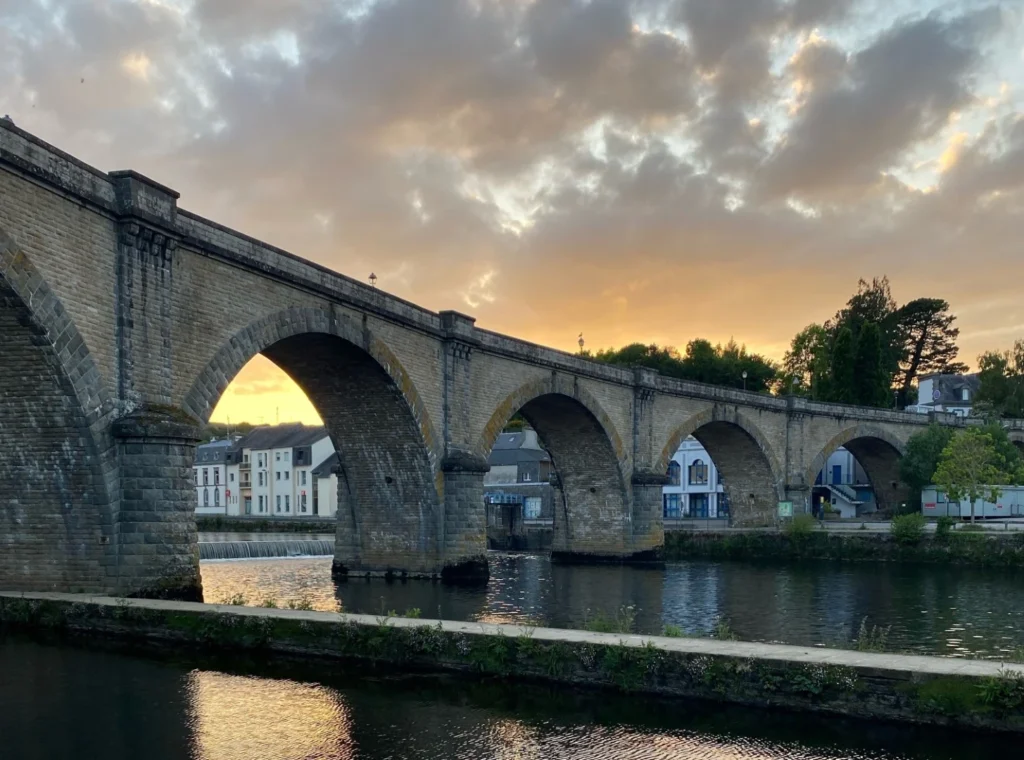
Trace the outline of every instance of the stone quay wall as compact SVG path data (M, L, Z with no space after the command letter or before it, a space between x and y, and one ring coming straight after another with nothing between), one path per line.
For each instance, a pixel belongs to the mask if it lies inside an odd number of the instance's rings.
M1024 666L977 660L896 655L741 642L594 633L584 631L227 606L157 600L133 600L65 594L21 594L0 592L0 625L37 631L45 630L168 646L219 648L234 652L256 651L321 658L373 661L393 667L455 671L514 679L535 679L657 695L707 699L763 707L776 707L870 718L1008 732L1024 732Z

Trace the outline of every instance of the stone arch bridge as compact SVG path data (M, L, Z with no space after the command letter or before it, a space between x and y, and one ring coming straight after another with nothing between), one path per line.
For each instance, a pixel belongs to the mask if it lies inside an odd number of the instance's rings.
M101 173L5 122L0 124L0 588L195 597L201 594L191 469L198 430L235 374L257 353L263 353L295 379L319 410L342 461L335 563L337 573L387 573L458 579L486 575L483 479L491 446L510 417L520 411L538 431L558 470L555 550L568 558L624 560L648 558L662 545L661 489L670 456L684 437L692 434L705 445L725 478L736 522L755 525L769 521L780 499L805 508L815 473L833 450L844 444L862 461L883 504L901 499L896 463L908 437L930 421L925 416L783 399L664 378L649 370L610 367L477 328L472 318L452 311L436 314L179 209L177 193L131 171Z

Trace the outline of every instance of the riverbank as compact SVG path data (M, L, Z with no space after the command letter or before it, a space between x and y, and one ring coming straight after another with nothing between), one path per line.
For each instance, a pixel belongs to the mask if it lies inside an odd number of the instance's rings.
M744 642L592 633L586 631L213 605L58 594L1 594L0 623L17 629L52 630L166 646L191 645L235 651L261 651L320 658L342 658L386 663L412 669L446 670L610 688L639 693L691 697L758 706L781 707L861 717L1024 733L1024 667L984 661L881 654Z
M201 533L281 533L334 534L337 526L336 518L330 517L278 518L266 518L241 516L199 515L196 518L197 530Z
M868 531L841 532L816 529L808 534L790 534L776 530L680 531L666 532L663 556L666 561L698 559L731 560L822 560L960 564L984 567L1024 567L1024 534L1013 533L957 531L941 537L928 533L914 543L900 543L891 534Z

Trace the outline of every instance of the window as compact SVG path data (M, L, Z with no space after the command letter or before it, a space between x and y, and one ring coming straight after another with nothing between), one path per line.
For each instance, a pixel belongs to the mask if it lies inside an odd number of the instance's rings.
M290 458L290 453L289 451L285 451L284 453L283 451L283 461L288 462Z
M261 452L259 455L258 453L258 467L264 467L264 456Z
M243 454L243 464L249 464L250 460L250 455L248 454Z
M532 478L532 476L530 472L525 470L522 474L522 482L531 482Z
M524 519L539 519L541 514L542 502L541 497L538 497L527 497L524 501Z
M663 494L663 516L667 519L678 519L680 516L680 494L674 493L672 494Z
M281 511L281 496L277 494L276 499L276 511L279 512Z
M275 459L276 461L280 461L281 459L281 452L277 451L279 452L275 452Z
M667 474L669 479L668 485L673 486L679 486L681 483L681 467L679 463L675 461L671 461L668 466Z
M214 485L220 485L220 471L218 466L214 470Z
M200 486L200 477L199 470L195 468L194 472L195 476L195 482L196 486Z
M693 461L689 467L689 471L688 480L690 485L708 485L708 467L702 460L698 459Z
M286 470L285 472L284 470L284 479L287 480L285 481L290 480L290 472Z
M301 512L305 513L307 510L307 496L305 492L303 492L300 497L300 506Z
M291 496L287 495L284 497L285 511L286 512L290 512L290 497Z
M260 471L258 474L258 485L262 487L263 485L264 487L264 472Z
M220 500L219 496L220 492L219 488L214 488L214 506L220 507Z
M301 485L305 486L307 483L307 473L304 469L301 472Z
M276 480L279 481L281 480L281 473L282 472L278 471L276 473Z
M209 485L209 475L208 468L203 468L203 484L204 486Z
M246 497L244 504L244 510L245 514L252 514L252 501L251 497Z
M235 475L233 472L229 474L229 481L232 483L236 482L235 481Z
M707 493L693 493L689 495L689 517L703 519L709 517L708 511L709 499Z
M969 399L969 390L968 388L964 388L963 390L962 388L962 400L964 401L968 401Z
M259 495L258 500L258 510L260 513L264 512L265 506L264 495Z
M208 508L209 504L209 493L208 489L204 489L203 494L203 506Z

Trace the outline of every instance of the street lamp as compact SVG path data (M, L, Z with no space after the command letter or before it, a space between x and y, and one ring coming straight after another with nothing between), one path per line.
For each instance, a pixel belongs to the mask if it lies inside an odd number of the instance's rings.
M375 273L371 272L369 276L369 281L371 285L371 286L375 288L377 279L378 279Z
M743 382L743 389L745 392L746 388L746 380L748 376L748 373L745 369L741 374Z
M583 353L585 341L584 340L583 333L579 333L578 342L580 353L581 354Z

